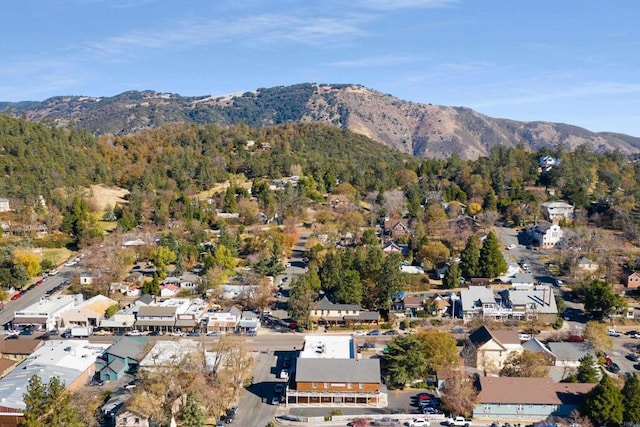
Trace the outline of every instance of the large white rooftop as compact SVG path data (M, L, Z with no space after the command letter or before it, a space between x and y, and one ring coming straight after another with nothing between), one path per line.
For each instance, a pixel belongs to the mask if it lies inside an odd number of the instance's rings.
M354 359L354 346L352 337L347 335L306 335L303 349L300 353L299 357L309 359Z
M200 342L190 339L181 339L179 340L158 340L153 347L145 357L139 364L140 367L152 369L157 366L165 366L173 363L177 363L188 354L203 351Z
M45 384L53 377L59 377L67 386L74 382L79 376L93 365L96 359L111 344L97 344L84 340L50 340L32 354L6 376L0 380L0 406L18 409L25 409L23 397L31 376L38 375Z
M57 295L42 299L39 301L19 311L15 312L14 316L48 316L68 307L71 307L82 302L82 294L77 295Z

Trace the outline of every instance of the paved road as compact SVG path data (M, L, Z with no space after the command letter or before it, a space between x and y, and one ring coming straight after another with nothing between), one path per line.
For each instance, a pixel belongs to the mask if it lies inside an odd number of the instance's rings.
M62 267L57 275L53 276L47 276L47 279L40 285L27 292L17 300L5 302L4 308L0 312L0 326L2 326L13 320L14 314L15 311L19 311L40 300L44 294L60 284L64 281L73 277L74 271L72 268Z

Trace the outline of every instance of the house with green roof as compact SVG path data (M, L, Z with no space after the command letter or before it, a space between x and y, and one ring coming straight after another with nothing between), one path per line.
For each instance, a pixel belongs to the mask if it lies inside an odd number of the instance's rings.
M148 340L146 337L133 337L127 336L121 338L103 352L96 361L96 374L100 382L119 380L122 376L135 370L140 362L149 351Z

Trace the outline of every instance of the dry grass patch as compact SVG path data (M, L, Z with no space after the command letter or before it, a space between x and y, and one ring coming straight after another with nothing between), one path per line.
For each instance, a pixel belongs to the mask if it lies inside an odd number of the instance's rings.
M42 260L49 260L55 265L60 265L68 259L75 253L65 248L42 248Z

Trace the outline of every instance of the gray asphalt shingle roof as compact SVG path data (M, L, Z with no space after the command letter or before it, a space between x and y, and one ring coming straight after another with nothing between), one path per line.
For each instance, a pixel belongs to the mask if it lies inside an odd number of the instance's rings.
M296 382L328 382L351 383L378 383L380 380L380 361L377 359L320 359L312 358L310 359L301 358L297 359Z

